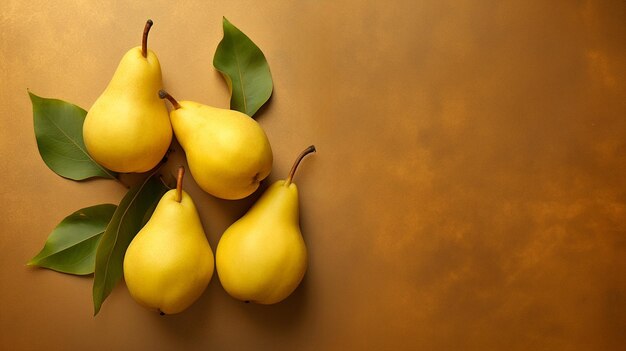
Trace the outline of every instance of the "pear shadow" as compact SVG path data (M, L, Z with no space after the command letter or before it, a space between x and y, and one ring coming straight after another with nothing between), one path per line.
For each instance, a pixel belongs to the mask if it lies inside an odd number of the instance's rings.
M245 315L259 327L267 332L273 332L279 334L289 330L296 329L306 320L306 317L310 310L311 270L311 249L305 237L305 241L309 255L309 267L298 287L284 300L272 305L265 305L253 303L247 303L230 297L222 287L218 276L218 284L223 293L230 298L231 302L241 315ZM250 198L250 206L255 203L268 187L277 180L270 176L264 182L263 187L258 190ZM302 228L302 211L300 211L299 220Z
M220 211L232 219L231 222L232 223L242 217L257 201L271 184L268 176L265 180L262 181L256 191L247 197L239 200L227 200L218 198L212 195L208 194L212 199Z
M156 312L143 309L143 313L150 314L146 319L159 332L176 341L175 345L185 345L192 341L206 336L211 327L212 314L219 310L212 306L218 303L223 304L229 304L228 308L237 310L237 314L252 320L256 327L269 334L279 334L301 327L306 318L308 301L308 280L306 275L297 289L286 299L274 305L265 305L243 302L230 297L222 287L216 273L206 290L200 298L186 310L178 314L170 315L160 315Z
M181 313L169 315L160 315L159 312L146 310L151 316L149 317L150 323L155 325L162 333L179 341L175 344L183 345L187 342L203 337L210 328L210 316L212 307L219 298L220 290L218 286L215 282L218 279L215 273L202 295L194 303Z
M308 313L309 299L309 283L308 274L305 274L300 284L292 294L282 301L272 305L265 305L248 302L239 301L229 296L220 284L217 284L224 294L231 300L232 308L237 309L240 315L244 315L250 320L259 328L269 333L280 334L297 328L303 324Z

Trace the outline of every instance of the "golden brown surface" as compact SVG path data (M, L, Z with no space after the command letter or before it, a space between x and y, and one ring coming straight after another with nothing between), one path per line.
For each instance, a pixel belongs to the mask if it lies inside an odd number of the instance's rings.
M511 1L504 4L481 1L365 1L197 2L179 6L170 1L118 2L100 6L97 2L8 0L0 11L1 194L0 239L0 350L139 350L246 350L625 350L626 344L626 3L622 1ZM160 57L166 88L177 97L227 107L229 98L223 80L210 64L221 33L222 14L249 35L267 55L275 83L274 98L258 119L271 140L276 160L270 182L285 176L299 150L314 142L319 152L302 163L295 181L300 186L303 232L310 251L310 266L303 284L289 299L275 306L246 305L227 296L215 275L203 297L184 314L161 317L136 305L122 283L115 289L96 318L92 317L91 280L25 266L60 219L80 208L104 202L118 203L125 191L118 183L102 180L78 183L60 178L47 168L37 152L27 88L38 95L63 99L88 108L105 87L124 51L138 44L145 19L154 19L149 45ZM213 249L222 231L249 207L253 199L233 202L212 199L189 180L186 184L200 211Z

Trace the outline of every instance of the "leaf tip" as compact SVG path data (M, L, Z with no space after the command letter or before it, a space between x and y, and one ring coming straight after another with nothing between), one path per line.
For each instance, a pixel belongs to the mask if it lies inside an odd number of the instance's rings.
M236 28L224 15L222 19L223 29L226 30L227 28L234 27Z
M31 102L35 103L34 102L34 100L38 98L40 98L40 97L31 92L30 89L27 88L27 91L31 100Z
M26 264L28 266L38 266L41 259L41 253L40 253L36 255L29 260L28 261Z
M96 301L95 300L95 295L94 298L94 311L93 316L95 317L99 312L101 308L101 303L99 303Z

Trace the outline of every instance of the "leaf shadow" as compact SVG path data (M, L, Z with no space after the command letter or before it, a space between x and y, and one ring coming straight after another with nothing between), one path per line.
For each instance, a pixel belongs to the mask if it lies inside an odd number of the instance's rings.
M71 277L74 279L88 280L93 279L94 273L84 274L79 274L71 273L60 271L50 268L43 266L39 266L35 264L24 264L24 269L28 271L30 275L31 274L47 274L50 272L57 274L60 274L64 276Z
M275 92L276 91L272 91L272 93L268 99L257 111L252 118L258 121L259 120L264 117L267 113L270 113L267 111L272 109L272 102L274 98Z

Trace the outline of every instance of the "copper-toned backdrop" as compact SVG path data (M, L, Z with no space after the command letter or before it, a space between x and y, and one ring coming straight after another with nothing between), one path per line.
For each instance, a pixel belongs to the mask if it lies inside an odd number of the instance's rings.
M626 2L622 1L331 1L170 2L24 1L8 0L0 9L0 147L2 158L0 165L0 350L625 350L626 338ZM228 107L228 90L211 61L222 34L220 17L225 16L250 36L267 55L275 83L274 97L258 118L271 140L276 161L269 182L284 177L299 151L314 142L319 152L304 161L295 180L300 189L302 230L310 251L310 265L304 282L290 298L275 306L246 305L227 296L215 275L204 296L186 312L163 318L138 306L121 283L106 301L98 317L92 317L91 280L24 266L59 221L77 209L100 203L118 203L125 191L118 183L104 180L73 182L59 177L47 168L38 154L27 88L40 96L60 98L88 109L109 80L123 53L138 44L145 19L155 20L149 44L161 59L165 87L179 98ZM213 249L225 228L246 211L255 198L223 202L204 193L188 178L186 188L196 201ZM184 159L178 149L173 163Z

